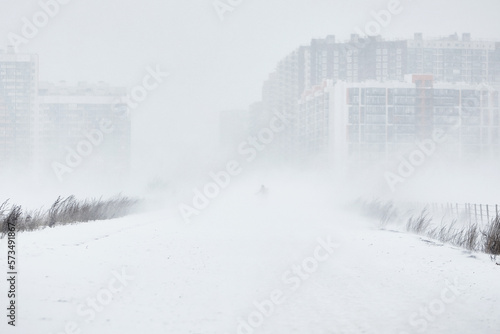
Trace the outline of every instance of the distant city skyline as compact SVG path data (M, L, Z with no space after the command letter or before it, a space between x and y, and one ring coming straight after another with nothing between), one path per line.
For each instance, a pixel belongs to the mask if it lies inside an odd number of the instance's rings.
M109 178L128 176L131 160L131 128L130 117L125 99L127 92L126 88L113 87L104 83L92 84L81 83L75 86L63 83L55 84L40 82L38 73L40 66L37 55L17 54L10 50L0 54L0 172L16 170L27 175L37 175L47 181L63 182L72 176L77 178L90 173L96 176L100 174Z
M447 138L455 142L446 146L454 152L455 158L491 158L500 151L500 113L499 107L500 67L500 42L474 39L470 33L454 34L435 39L416 32L411 39L386 40L381 36L362 37L353 33L349 41L339 41L333 34L321 39L313 39L309 45L299 46L278 62L275 70L263 84L262 101L249 107L249 111L240 113L240 118L233 112L221 113L221 137L233 138L235 148L238 143L233 133L236 125L248 117L246 132L256 136L276 112L285 112L289 117L289 126L277 140L275 154L290 162L305 162L322 154L324 162L347 166L352 163L384 161L412 149L416 141L431 138L434 130L449 131ZM235 125L229 128L225 123Z

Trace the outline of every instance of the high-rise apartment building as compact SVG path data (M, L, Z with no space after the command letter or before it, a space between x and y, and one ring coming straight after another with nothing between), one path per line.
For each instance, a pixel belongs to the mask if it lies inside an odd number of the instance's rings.
M36 130L36 102L38 79L38 58L36 55L20 54L16 54L11 50L0 51L0 169L13 168L24 171L29 170L33 165L34 161Z
M125 88L111 87L102 83L95 85L81 84L74 86L63 84L40 84L38 76L39 72L38 56L29 54L17 54L10 49L6 51L0 50L0 171L37 172L45 176L47 171L54 171L59 180L78 170L103 175L117 176L126 175L130 168L131 142L131 124L128 107L125 101L126 93Z
M416 33L413 39L401 40L385 40L378 36L361 37L353 33L347 42L337 41L335 36L329 36L324 39L313 39L309 46L302 46L295 50L278 63L275 71L264 84L263 101L270 108L286 108L293 104L293 99L298 99L304 90L321 83L326 79L350 82L360 82L368 80L387 81L404 81L405 75L419 73L432 74L435 81L475 83L487 82L493 84L500 84L500 43L492 41L472 40L470 34L464 33L461 38L456 34L447 37L432 39L424 39L422 34Z
M118 87L111 87L103 83L92 85L81 83L75 86L68 85L64 83L58 85L41 83L39 90L39 137L37 151L39 168L44 172L52 171L55 176L61 181L73 174L81 174L87 173L112 177L121 177L126 175L130 169L131 139L131 122L128 108L125 102L126 89Z
M435 83L430 75L412 75L404 82L399 81L350 83L339 81L335 83L330 80L305 92L298 104L297 121L293 127L294 143L289 149L299 161L314 155L323 154L332 162L342 164L349 162L360 164L394 159L416 148L417 142L431 139L436 130L446 135L446 142L439 145L454 157L474 158L499 156L500 152L500 90L492 86L460 83Z
M263 85L262 104L263 114L268 116L279 111L285 111L289 118L289 126L276 140L281 146L280 151L286 159L295 159L303 153L314 154L320 147L332 142L331 138L342 137L338 132L331 132L331 128L313 124L319 120L334 117L346 118L354 122L358 119L361 123L351 123L345 134L350 141L348 152L351 156L363 151L363 156L388 156L394 151L399 151L406 140L429 137L437 121L462 107L462 86L464 95L482 94L478 85L495 87L500 86L500 43L492 41L473 40L467 32L460 37L456 34L442 38L426 39L417 32L412 39L400 40L385 40L378 36L362 37L353 33L349 41L339 41L333 36L312 40L310 45L299 47L278 63L277 68ZM466 152L485 152L484 140L479 143L482 149L470 149L475 146L472 139L487 135L493 141L496 129L487 130L471 126L462 129L459 136L460 144L458 151L461 155ZM352 99L343 104L338 96L333 103L332 96L319 93L326 80L338 90L341 85L355 85L344 93ZM308 141L307 131L317 133L316 129L330 134L330 140ZM459 95L453 105L445 105L453 98L435 88L450 85L450 90ZM323 110L329 103L346 106L343 115ZM483 117L496 117L496 110L492 109L487 114L476 110ZM310 100L311 94L320 96L312 101L304 101L304 95ZM388 122L392 119L395 123L376 123L383 118ZM362 90L364 83L371 85L370 89ZM356 99L363 101L363 105L355 105ZM389 84L399 89L389 91ZM409 83L406 79L407 75L413 75ZM397 123L403 119L405 123Z

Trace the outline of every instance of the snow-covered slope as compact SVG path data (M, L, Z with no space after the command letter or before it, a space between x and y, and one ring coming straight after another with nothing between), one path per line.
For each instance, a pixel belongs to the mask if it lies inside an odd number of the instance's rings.
M470 254L460 249L424 240L417 236L391 231L381 231L357 216L342 213L328 197L289 196L287 189L271 192L267 198L256 197L243 188L218 199L190 225L185 225L175 208L108 221L61 227L23 234L18 237L19 267L17 328L7 326L7 318L3 314L0 333L46 334L73 333L105 334L124 333L218 333L301 333L305 334L348 333L476 333L500 333L500 268L484 254ZM6 272L6 239L0 241L0 263ZM3 279L0 285L1 296L6 296L7 284ZM3 308L6 315L6 297L2 297Z

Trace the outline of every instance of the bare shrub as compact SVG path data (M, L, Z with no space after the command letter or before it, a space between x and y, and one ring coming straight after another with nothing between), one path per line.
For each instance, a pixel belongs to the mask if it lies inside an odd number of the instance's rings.
M490 254L494 256L500 255L500 217L496 217L488 227L482 232L483 238L484 252Z

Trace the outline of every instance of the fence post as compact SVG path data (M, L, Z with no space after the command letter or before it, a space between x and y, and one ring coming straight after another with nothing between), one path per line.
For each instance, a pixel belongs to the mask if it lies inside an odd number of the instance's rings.
M475 214L475 219L476 225L478 223L477 214L477 204L474 204Z
M489 206L487 203L486 207L487 215L487 222L489 223L490 222L489 211Z

